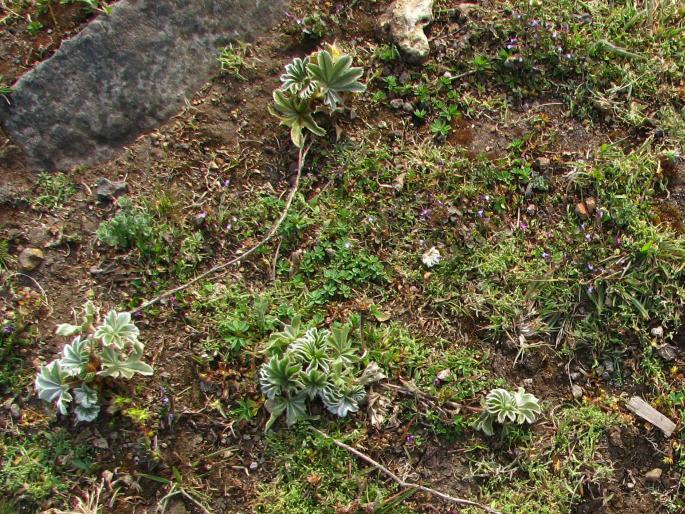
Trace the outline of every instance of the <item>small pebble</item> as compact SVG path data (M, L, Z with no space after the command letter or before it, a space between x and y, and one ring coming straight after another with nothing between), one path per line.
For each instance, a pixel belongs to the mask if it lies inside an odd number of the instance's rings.
M257 470L259 466L257 462L255 461L254 461L250 463L249 467L250 471L252 471L253 472Z
M577 399L581 399L583 395L583 391L582 387L574 383L571 387L571 391L574 398Z
M38 268L45 258L44 254L41 249L33 248L25 248L21 253L19 257L19 263L21 271L25 272L29 272L33 271Z
M645 474L645 479L650 483L655 483L660 482L663 472L664 471L660 468L654 468Z
M663 327L660 326L652 328L650 332L653 337L662 338L664 335L664 331Z

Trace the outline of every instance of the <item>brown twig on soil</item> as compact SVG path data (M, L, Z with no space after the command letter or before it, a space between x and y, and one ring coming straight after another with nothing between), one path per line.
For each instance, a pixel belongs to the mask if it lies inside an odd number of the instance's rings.
M310 427L311 430L334 443L337 446L345 450L366 462L376 469L381 472L394 481L403 489L415 489L459 505L476 507L481 509L490 514L501 514L500 512L488 506L470 500L454 497L440 491L418 484L405 481L384 466L367 455L356 449L332 437L324 432L313 427Z
M243 260L272 239L275 235L287 216L299 187L300 180L306 156L311 146L306 149L300 148L298 160L297 172L295 182L290 191L283 212L264 238L248 250L225 263L216 266L198 276L186 283L169 290L131 310L132 314L139 312L176 293L184 290L202 280Z
M447 400L445 401L433 396L418 388L413 382L401 380L402 386L389 383L385 383L380 386L386 389L396 391L415 398L420 401L423 401L428 403L441 410L440 404L443 404L453 410L458 411L462 409L474 412L482 412L482 408L470 406Z

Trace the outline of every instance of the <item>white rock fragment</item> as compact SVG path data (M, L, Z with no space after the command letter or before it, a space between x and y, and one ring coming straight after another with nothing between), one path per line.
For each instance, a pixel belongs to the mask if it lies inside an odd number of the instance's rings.
M427 25L433 21L433 10L434 0L396 0L381 18L380 25L382 30L388 34L397 45L407 61L414 63L420 63L426 59L430 52L430 45L424 30Z
M425 252L422 256L422 261L425 266L429 268L432 268L440 262L442 258L439 251L435 247L431 247L430 249Z

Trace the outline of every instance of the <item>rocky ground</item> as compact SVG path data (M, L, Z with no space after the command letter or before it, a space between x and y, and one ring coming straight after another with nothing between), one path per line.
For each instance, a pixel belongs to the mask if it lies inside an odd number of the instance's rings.
M629 513L682 512L685 458L681 428L685 409L682 315L685 290L683 72L685 68L685 9L674 1L624 3L568 0L463 3L453 0L436 1L431 16L414 17L424 32L402 40L387 1L301 2L293 4L285 20L256 43L227 47L213 77L170 121L132 143L112 162L47 173L31 169L22 151L3 134L0 140L0 371L1 409L0 512L233 512L238 513L479 512L397 484L311 427L366 453L401 478L508 513ZM88 299L105 311L128 311L253 247L268 232L283 211L297 177L298 151L268 109L285 65L333 42L363 68L367 92L347 97L342 114L315 116L327 135L313 139L294 200L275 237L245 260L210 276L134 315L153 376L98 382L104 408L95 422L78 423L37 398L33 384L38 368L56 357L68 339L55 335L56 324L72 322ZM283 324L299 319L310 328L349 322L361 369L375 362L387 378L368 386L361 410L340 419L313 401L309 419L288 427L282 418L266 433L268 414L257 377ZM101 13L79 3L7 1L0 4L0 75L6 88ZM473 427L490 389L520 387L539 398L543 412L534 423L497 427L492 437ZM626 407L631 397L640 397L677 425L670 436Z

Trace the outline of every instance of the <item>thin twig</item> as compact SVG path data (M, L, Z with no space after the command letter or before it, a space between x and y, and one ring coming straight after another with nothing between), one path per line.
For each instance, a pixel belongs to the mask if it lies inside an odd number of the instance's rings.
M306 149L301 148L299 152L297 172L295 183L291 189L287 199L285 207L281 215L264 238L251 248L245 252L222 264L216 266L188 282L177 287L169 290L146 302L131 311L132 314L139 312L178 292L184 290L202 280L243 260L268 242L274 237L287 216L291 207L296 194L298 190L305 159L310 147Z
M475 507L479 508L490 514L501 514L500 512L490 507L470 500L454 497L440 491L414 483L404 481L390 470L367 455L356 449L344 443L313 427L310 427L311 430L334 443L337 446L344 449L372 466L393 480L402 488L416 489L456 504Z

